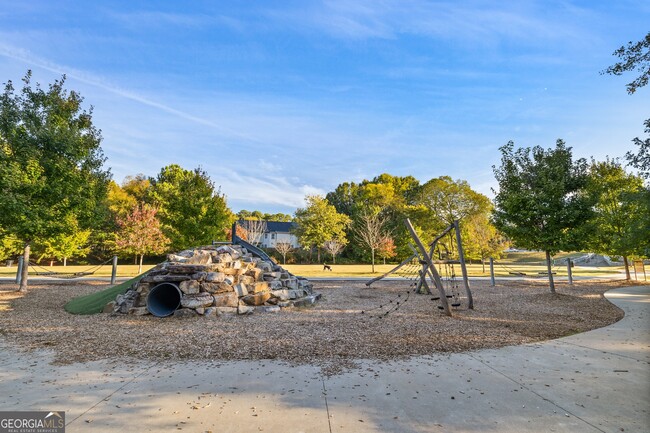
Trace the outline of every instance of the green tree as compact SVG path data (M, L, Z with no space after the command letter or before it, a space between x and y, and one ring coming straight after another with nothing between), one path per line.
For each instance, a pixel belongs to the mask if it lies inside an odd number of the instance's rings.
M236 216L238 220L261 220L268 221L287 222L291 222L293 219L292 215L281 213L276 213L272 214L268 213L263 213L259 211L254 211L242 210L237 212Z
M490 213L483 212L471 216L465 219L461 228L462 234L464 252L469 258L480 260L483 267L483 273L485 273L485 260L489 258L500 258L503 252L508 246L508 242L490 221Z
M621 60L601 72L608 74L620 76L627 72L634 71L640 73L635 79L626 85L628 94L632 95L640 88L646 86L650 79L650 32L648 32L644 38L637 42L628 42L627 46L622 46L612 53ZM632 140L639 148L638 153L629 152L625 155L630 164L640 170L645 178L650 178L650 138L643 139L637 138ZM645 132L650 134L650 119L645 121Z
M360 215L365 212L375 213L381 211L386 220L384 229L392 234L398 256L406 257L411 254L409 246L410 236L403 222L406 217L413 217L413 212L418 209L417 200L419 194L420 182L412 176L399 177L384 173L370 180L365 180L358 184L353 182L345 182L337 186L335 190L327 194L327 199L336 209L340 213L346 214L353 220L358 220ZM350 225L346 231L346 235L352 240L350 248L343 254L360 260L366 253L366 247L360 244L353 232L354 226Z
M124 216L130 212L138 203L138 199L130 194L115 182L111 180L108 185L106 204L113 216Z
M149 205L142 204L133 208L131 212L125 216L118 218L118 223L120 228L117 237L116 244L118 251L126 254L139 256L139 267L138 274L142 273L143 258L145 254L159 254L164 253L170 242L168 238L164 235L161 229L161 223L156 217L157 210Z
M594 251L602 254L622 256L625 264L626 278L630 279L628 257L640 251L639 244L648 241L650 233L646 232L645 239L640 239L637 235L636 229L640 221L648 217L636 196L643 190L643 181L640 177L627 173L617 160L608 160L603 162L592 161L588 186L588 191L595 203L593 217L589 220L592 228L589 245Z
M49 85L47 90L31 83L32 74L30 70L23 79L24 86L20 92L15 92L12 81L8 81L0 98L0 192L0 226L23 242L25 264L29 262L31 244L35 241L51 238L67 230L67 221L74 217L84 229L92 227L97 219L96 215L106 194L106 186L111 174L101 168L105 160L101 148L101 133L92 123L92 110L88 111L82 109L83 98L75 91L68 91L64 88L65 76ZM29 267L25 265L19 290L26 291Z
M89 253L88 243L91 232L89 229L83 230L79 228L79 224L74 217L69 217L67 223L67 230L56 234L53 238L46 239L41 242L43 251L40 260L44 257L51 257L63 262L63 266L67 266L67 259L75 257L84 257Z
M8 233L0 228L0 261L3 261L15 256L21 252L23 248L24 244L14 235Z
M294 220L297 225L295 229L295 233L299 240L300 244L306 247L315 247L317 250L317 258L319 263L321 261L320 254L321 249L327 241L334 240L343 243L347 243L345 229L350 223L350 218L346 215L338 213L334 207L324 197L315 195L307 195L306 200L307 207L296 210Z
M416 218L418 224L429 236L433 237L457 220L463 220L481 214L489 214L491 207L491 203L487 197L473 190L467 181L461 180L454 181L450 176L443 176L429 180L423 185L420 191L420 202L427 210L425 217ZM455 235L453 231L448 234L446 244L449 248L450 253L455 254Z
M141 173L134 176L127 176L124 180L122 184L122 189L129 195L134 198L137 202L141 203L146 201L149 191L151 187L151 182L149 178Z
M626 85L629 94L633 94L640 88L648 84L650 77L650 32L648 32L644 38L637 42L628 42L627 46L622 46L614 51L613 55L619 58L620 61L609 67L602 72L603 73L619 76L626 72L633 71L639 71L639 76Z
M634 94L638 89L647 85L650 79L650 31L644 38L637 42L629 42L626 46L622 46L613 53L618 57L622 60L606 69L603 73L618 75L634 70L640 74L631 82L627 84L628 95ZM643 211L644 217L635 221L633 227L634 235L639 241L641 255L650 256L650 244L648 240L650 231L650 186L646 184L644 189L634 195L634 199ZM646 132L649 137L645 139L634 138L633 142L638 148L637 153L627 152L625 156L629 164L639 170L641 174L646 180L650 180L650 118L644 122Z
M555 149L544 150L540 147L515 149L512 141L500 148L501 154L501 166L493 168L500 190L496 193L494 219L496 226L519 246L525 248L545 251L546 255L550 290L555 294L555 287L551 270L551 255L563 250L568 251L580 249L584 244L584 237L580 230L592 216L591 203L586 193L586 188L589 178L587 162L582 158L573 162L571 148L567 148L562 140L558 140Z
M235 218L227 205L225 196L215 188L207 173L200 167L192 171L184 169L175 164L163 168L156 178L151 180L151 188L147 199L159 210L158 216L163 225L163 232L171 240L172 249L180 250L197 246L210 244L214 240L224 240L226 230Z

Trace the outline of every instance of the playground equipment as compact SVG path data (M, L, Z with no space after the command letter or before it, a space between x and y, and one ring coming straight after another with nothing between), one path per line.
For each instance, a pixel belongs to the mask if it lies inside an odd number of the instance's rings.
M434 287L437 291L437 296L430 298L441 303L438 307L448 316L452 316L450 307L459 307L461 304L460 300L459 285L456 276L454 265L460 265L465 292L469 309L473 309L473 300L466 269L459 225L459 220L454 221L431 242L428 252L420 239L408 218L406 218L405 224L415 244L411 248L414 254L388 272L381 276L368 281L365 285L369 286L373 283L394 274L405 267L412 266L415 260L418 264L417 277L413 286L413 292L434 295L430 287ZM453 230L455 234L455 239L459 257L458 261L449 260L447 251L447 258L434 260L433 256L439 249L439 242ZM444 281L436 265L440 265L445 276Z

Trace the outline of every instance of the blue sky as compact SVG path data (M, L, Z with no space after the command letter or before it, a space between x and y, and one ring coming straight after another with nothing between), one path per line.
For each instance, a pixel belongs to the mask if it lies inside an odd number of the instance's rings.
M649 117L650 90L642 89L631 97L624 89L633 76L616 77L598 74L615 60L611 52L628 41L639 41L650 29L650 4L646 1L438 1L402 0L125 2L3 1L0 10L0 82L17 81L31 68L36 81L45 84L66 73L69 88L78 90L94 108L94 122L104 133L103 149L116 181L140 172L154 177L165 164L176 163L188 169L201 165L227 196L232 209L293 212L307 194L327 192L343 181L359 181L386 172L396 175L413 175L421 181L443 175L467 180L474 189L491 196L490 188L496 187L491 166L500 162L498 148L512 139L516 145L552 147L559 137L573 147L575 157L620 157L633 148L631 138L643 135L643 120Z

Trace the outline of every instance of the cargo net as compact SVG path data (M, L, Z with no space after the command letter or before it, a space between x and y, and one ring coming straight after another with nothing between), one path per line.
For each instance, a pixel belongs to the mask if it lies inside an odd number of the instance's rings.
M361 314L369 318L374 318L381 319L397 311L408 302L412 294L417 292L420 281L422 265L416 258L412 258L412 260L401 267L391 274L405 279L408 283L408 289L402 291L386 302L384 302L375 307L361 311Z

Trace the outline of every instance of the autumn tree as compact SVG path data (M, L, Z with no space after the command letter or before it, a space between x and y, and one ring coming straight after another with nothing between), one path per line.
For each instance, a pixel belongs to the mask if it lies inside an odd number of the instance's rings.
M268 213L264 213L260 211L256 211L240 210L236 215L239 220L246 220L255 219L267 221L286 222L290 222L294 219L291 215L282 213L274 213L272 214Z
M118 217L119 230L117 236L116 244L118 251L131 255L139 256L139 267L138 274L142 273L143 258L145 254L160 254L165 252L170 242L162 231L160 221L156 218L157 210L149 205L142 204L133 208L131 212L124 217Z
M333 239L325 242L323 247L332 257L333 263L336 263L336 256L344 249L346 244L338 240Z
M501 154L501 165L493 168L499 187L494 200L495 204L494 220L496 227L509 237L520 247L545 251L546 257L550 290L555 294L555 288L551 264L551 256L562 250L567 251L579 250L584 244L584 234L581 230L592 215L592 203L586 193L586 189L589 177L587 161L583 159L573 160L571 148L566 146L562 140L558 140L554 149L544 149L540 147L515 149L512 141L500 148Z
M106 186L111 174L101 168L105 160L100 146L102 138L99 130L93 125L92 110L87 111L82 108L83 99L77 92L65 90L65 75L45 89L38 84L32 85L32 75L30 70L23 79L23 89L16 93L12 82L8 81L0 98L0 193L0 227L23 242L25 264L29 263L31 246L33 242L54 237L67 231L67 221L74 217L82 229L88 229L96 225L98 208L106 195ZM28 266L24 266L19 290L26 291L28 282Z
M371 254L372 272L373 274L375 271L375 254L378 248L380 248L386 235L385 230L386 218L379 213L363 212L359 216L355 222L354 229L355 236L359 243L369 249Z
M384 264L386 264L386 259L394 258L397 254L395 244L392 237L385 235L381 240L377 249L377 256L383 259Z
M283 264L286 264L286 255L293 250L293 246L288 242L277 242L274 246L275 250L280 254L282 255L283 259Z
M259 246L265 233L267 232L267 223L265 220L257 219L249 219L242 221L240 221L238 225L240 225L244 227L246 231L248 241L255 246Z
M248 233L246 229L239 224L237 224L236 227L236 231L235 235L239 238L245 241L249 240L248 239ZM227 228L226 231L226 239L232 239L232 228Z
M320 263L320 251L328 240L336 240L340 242L346 242L345 228L350 224L350 218L343 214L338 213L334 207L324 197L315 195L308 195L306 198L306 208L300 208L296 211L294 220L296 223L295 233L299 240L300 244L306 247L315 247L317 251L317 258Z

